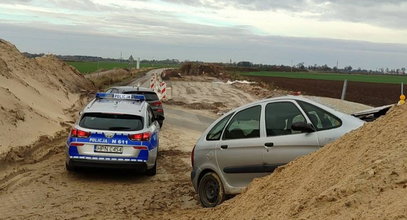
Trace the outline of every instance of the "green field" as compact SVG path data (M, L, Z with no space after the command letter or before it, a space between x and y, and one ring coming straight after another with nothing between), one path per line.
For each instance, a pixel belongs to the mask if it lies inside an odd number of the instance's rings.
M74 61L76 62L66 62L71 65L77 69L82 73L86 74L87 73L91 73L100 70L107 70L117 68L135 68L136 64L131 65L127 62L109 62L105 61L95 62L80 62ZM176 65L156 64L149 64L141 63L140 66L141 68L148 67L162 68L167 67L177 67Z
M386 83L399 84L402 82L407 85L407 76L385 75L372 75L352 74L322 73L300 72L276 72L262 71L260 72L244 72L239 74L249 76L259 76L282 77L292 78L307 79L330 80L342 81L346 79L349 81L361 82L378 83Z

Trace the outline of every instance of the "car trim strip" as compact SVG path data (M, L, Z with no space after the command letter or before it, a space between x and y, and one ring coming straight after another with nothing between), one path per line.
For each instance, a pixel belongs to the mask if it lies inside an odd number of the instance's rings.
M278 167L282 165L284 165L284 163L277 163L275 164L264 164L245 166L229 167L225 167L223 170L223 172L228 174L239 173L263 173L272 172Z

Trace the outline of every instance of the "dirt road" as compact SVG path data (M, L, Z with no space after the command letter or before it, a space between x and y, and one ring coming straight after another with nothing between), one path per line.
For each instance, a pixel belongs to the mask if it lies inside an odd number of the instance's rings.
M128 171L84 170L77 173L68 173L64 166L64 145L66 134L62 135L50 143L45 142L37 151L31 153L45 156L36 159L36 163L24 162L9 164L1 169L0 188L0 218L34 218L57 218L64 219L69 218L126 218L137 217L147 219L162 215L165 211L183 208L198 207L189 178L190 167L189 162L190 153L195 141L201 133L190 128L177 127L171 124L171 120L167 120L162 130L160 140L160 150L158 172L156 176L150 177ZM49 153L41 154L40 151Z

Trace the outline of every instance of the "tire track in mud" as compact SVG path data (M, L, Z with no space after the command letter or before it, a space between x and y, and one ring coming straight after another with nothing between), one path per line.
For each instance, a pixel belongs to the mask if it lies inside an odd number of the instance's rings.
M190 165L184 162L189 159L190 153L174 149L164 149L160 151L158 162L158 172L156 176L149 177L129 171L124 171L93 169L85 170L74 173L68 173L64 167L65 154L61 151L35 163L25 163L19 162L9 165L10 172L1 178L0 183L0 212L4 218L93 218L97 217L110 218L134 218L151 219L165 216L165 213L175 209L183 209L197 207L197 202L194 197L194 191L189 179ZM56 142L60 148L65 138Z

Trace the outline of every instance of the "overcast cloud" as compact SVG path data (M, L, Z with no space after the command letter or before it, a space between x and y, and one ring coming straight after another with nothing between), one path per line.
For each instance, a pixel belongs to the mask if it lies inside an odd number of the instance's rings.
M286 64L304 62L309 65L318 64L327 64L333 67L338 59L340 64L373 69L381 67L399 68L406 66L407 54L407 0L399 1L394 0L386 1L367 0L363 1L343 0L339 1L307 0L218 0L105 0L101 1L91 0L0 0L0 37L12 42L23 51L89 55L109 57L117 57L121 52L127 56L131 54L145 58L172 58L211 61L248 60L254 62L272 64Z

